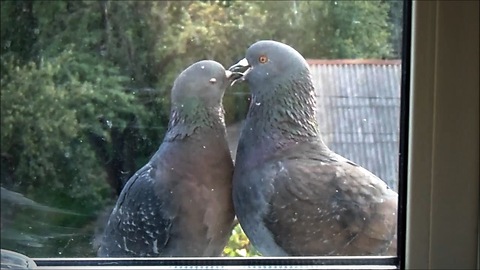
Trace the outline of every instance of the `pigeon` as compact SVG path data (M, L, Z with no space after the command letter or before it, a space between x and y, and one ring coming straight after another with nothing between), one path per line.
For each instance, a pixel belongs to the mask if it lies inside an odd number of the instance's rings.
M232 84L243 81L248 84L252 98L240 137L236 156L232 190L235 212L241 226L256 249L265 256L341 256L396 255L397 213L398 195L376 176L362 167L330 150L323 141L316 118L316 98L310 70L307 63L300 53L288 45L270 40L263 40L255 43L247 49L245 58L228 69L234 72L242 72L243 76L234 80Z
M219 63L211 60L203 60L193 64L183 71L174 82L171 95L172 106L167 132L159 148L147 164L137 171L128 181L123 189L109 218L97 253L98 257L183 257L220 256L233 227L234 214L231 190L233 171L233 164L226 138L226 131L222 101L224 93L234 76Z

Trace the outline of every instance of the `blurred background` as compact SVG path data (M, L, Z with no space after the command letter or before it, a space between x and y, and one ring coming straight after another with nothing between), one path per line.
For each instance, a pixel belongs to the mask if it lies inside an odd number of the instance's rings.
M95 257L97 242L116 199L124 184L135 171L145 164L160 145L167 126L170 107L170 90L176 76L185 68L198 60L213 59L228 67L242 58L249 45L260 39L272 39L289 44L309 60L317 90L319 106L318 119L325 139L330 148L377 174L393 188L397 190L398 122L399 113L402 19L402 1L104 1L1 1L1 173L1 248L16 251L32 257ZM231 148L234 154L239 131L249 103L248 88L240 84L229 89L223 98ZM253 256L258 255L237 225L224 252L223 256Z

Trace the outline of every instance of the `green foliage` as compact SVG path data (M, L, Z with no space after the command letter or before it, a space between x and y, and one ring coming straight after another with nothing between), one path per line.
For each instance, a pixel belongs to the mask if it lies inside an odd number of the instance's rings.
M222 256L231 257L253 257L260 256L260 253L253 247L248 238L243 231L240 225L241 224L237 224L232 231L231 235L227 244L223 252Z
M307 58L324 58L328 59L347 58L380 58L392 56L392 50L389 41L391 27L388 21L389 1L284 1L271 3L266 1L262 4L268 11L268 21L274 25L269 31L271 38L277 40L285 42L296 48Z
M65 52L55 58L42 61L38 64L32 62L19 67L14 59L2 59L1 100L2 125L1 140L2 153L8 153L16 165L13 171L12 180L16 189L45 202L52 202L71 207L81 212L85 210L99 207L102 194L107 187L104 181L98 181L104 173L97 164L97 160L83 134L85 130L97 125L96 114L113 114L111 100L129 102L130 97L122 95L114 91L106 91L101 95L95 92L104 90L101 83L78 80L78 72L69 73L75 69L64 69L70 65L76 65L73 52ZM85 168L91 168L83 173L78 171ZM45 193L46 186L51 193ZM63 203L52 201L56 199ZM111 80L116 80L112 75Z
M15 54L18 59L27 62L32 58L36 56L38 52L33 47L37 39L37 32L38 28L32 26L35 19L32 13L32 1L0 1L0 5L1 23L0 27L1 31L0 52L2 56L9 54Z
M402 46L403 24L403 9L404 1L396 0L392 1L383 1L388 3L389 7L388 16L388 20L390 28L389 42L392 47L392 58L400 59L402 54Z
M28 218L45 218L52 228L64 228L57 234L44 235L51 243L41 248L29 247L27 254L38 256L94 256L89 237L94 234L97 213L102 212L105 206L112 203L125 181L146 162L160 144L168 120L170 104L169 92L175 78L184 68L201 59L213 59L228 66L241 58L249 45L260 39L275 39L292 45L308 58L365 58L398 57L399 47L401 2L382 1L112 1L1 1L1 46L0 50L1 70L1 185L44 204L58 206L82 215L73 216L32 214L1 216L12 218L13 229L25 233ZM224 102L227 124L244 117L247 108L246 89L237 86L225 94ZM236 225L223 256L258 256L240 227ZM16 245L21 240L15 239L3 246L23 252L25 247ZM69 232L64 233L65 227L81 233L74 236ZM34 231L41 234L44 227L39 226Z

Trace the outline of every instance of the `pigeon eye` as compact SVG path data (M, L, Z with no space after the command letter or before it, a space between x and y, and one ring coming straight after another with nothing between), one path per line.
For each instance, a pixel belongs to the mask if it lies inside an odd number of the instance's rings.
M263 55L261 55L258 59L259 62L262 63L262 64L267 62L268 60L267 56Z

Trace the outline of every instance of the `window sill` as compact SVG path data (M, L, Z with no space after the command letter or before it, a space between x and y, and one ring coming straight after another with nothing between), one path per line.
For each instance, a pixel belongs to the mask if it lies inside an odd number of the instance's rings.
M38 267L35 269L60 269L64 270L77 269L166 269L234 269L238 270L245 269L398 269L398 258L389 256L378 256L366 257L363 256L359 257L279 257L235 258L228 258L224 257L216 258L117 258L33 258Z

